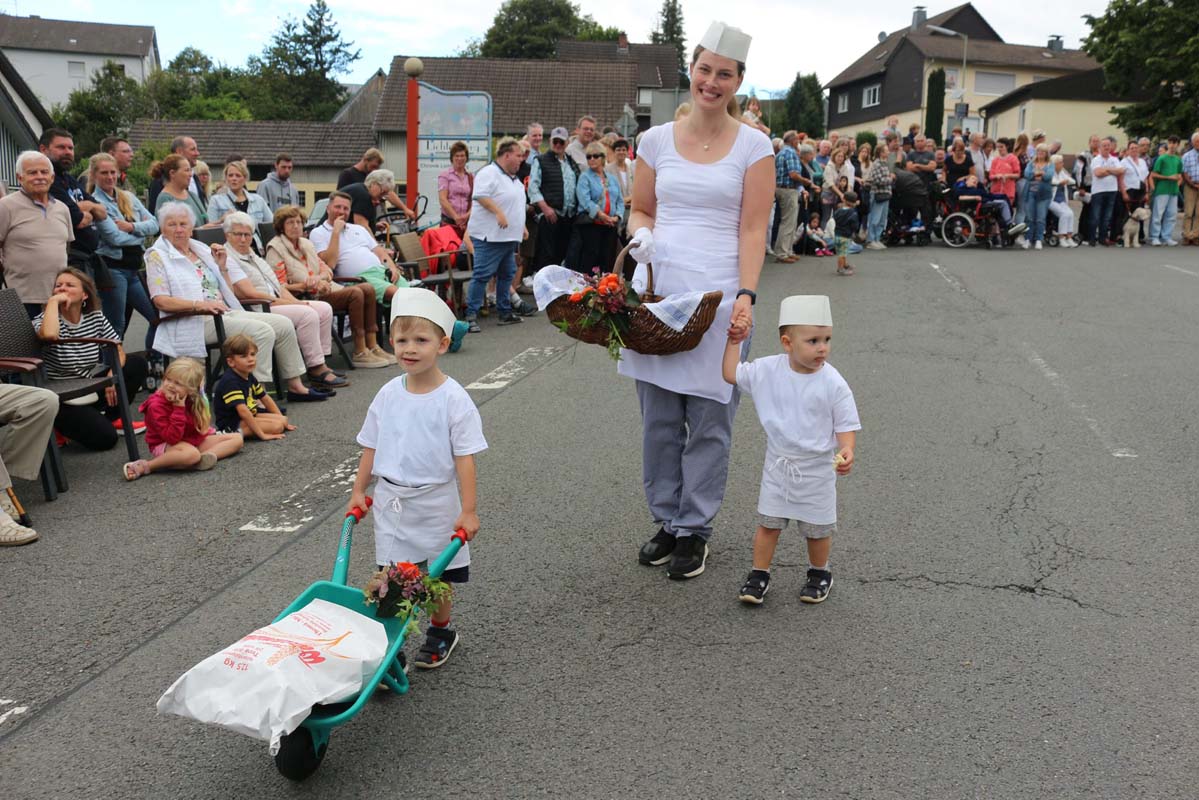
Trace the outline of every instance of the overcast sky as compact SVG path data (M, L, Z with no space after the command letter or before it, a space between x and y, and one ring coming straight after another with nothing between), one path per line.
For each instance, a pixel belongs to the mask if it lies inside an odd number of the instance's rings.
M753 36L745 85L763 94L788 88L797 71L816 72L824 84L876 42L879 31L893 31L910 24L914 4L861 0L854 3L802 0L682 0L688 47L695 44L715 18L741 28ZM250 54L258 53L283 15L302 16L309 3L305 0L212 0L206 3L168 3L152 0L59 0L50 13L29 0L0 0L0 8L15 13L155 26L164 64L185 46L195 45L217 60L240 66ZM362 58L345 81L359 82L379 68L387 71L393 55L453 56L468 40L484 35L500 5L500 0L458 0L442 3L423 1L401 3L390 0L327 0L345 37L362 50ZM1077 48L1088 30L1082 15L1103 13L1103 0L1055 0L1047 5L979 0L973 4L1007 43L1044 44L1052 33L1064 35L1067 48ZM604 25L624 28L633 42L649 41L661 0L581 0L580 9ZM952 1L928 7L930 16L957 5Z

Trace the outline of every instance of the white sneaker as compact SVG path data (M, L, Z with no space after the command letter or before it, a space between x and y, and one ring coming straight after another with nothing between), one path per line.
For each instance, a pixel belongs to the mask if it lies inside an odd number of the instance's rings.
M1027 250L1031 247L1027 239L1019 239L1019 245L1022 249Z
M1178 246L1178 242L1172 239L1168 239L1163 243L1168 247L1173 247Z
M21 526L6 514L0 516L0 546L18 546L31 543L39 539L39 534L32 529Z
M1039 240L1034 243L1033 249L1039 251L1043 249L1042 241Z
M0 491L0 509L16 522L19 516L17 509L8 495L7 491Z
M1162 243L1160 241L1151 239L1148 242L1149 245L1155 247L1161 246Z

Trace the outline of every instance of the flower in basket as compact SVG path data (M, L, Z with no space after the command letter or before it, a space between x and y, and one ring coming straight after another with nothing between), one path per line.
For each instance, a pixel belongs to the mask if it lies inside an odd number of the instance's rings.
M614 360L620 360L620 349L626 345L623 337L629 330L629 314L642 303L637 294L621 275L614 273L600 274L598 267L591 276L584 277L586 285L568 296L569 302L583 307L586 311L574 324L585 329L598 324L608 329L607 351ZM554 324L566 333L572 323L561 321Z
M418 566L408 562L392 563L373 575L364 588L364 602L369 605L376 605L375 616L382 618L394 616L408 618L408 633L417 631L417 618L421 611L431 612L433 608L450 594L450 587L443 580L423 574Z

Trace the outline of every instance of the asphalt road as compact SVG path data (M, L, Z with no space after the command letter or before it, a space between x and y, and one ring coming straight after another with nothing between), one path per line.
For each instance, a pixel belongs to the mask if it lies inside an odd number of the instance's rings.
M479 459L482 529L456 618L463 642L445 669L413 675L410 695L378 699L333 736L323 768L300 788L279 777L263 743L154 712L157 696L188 667L268 621L308 584L329 573L356 450L353 439L373 393L393 372L356 371L353 386L328 403L292 407L300 429L283 442L254 444L212 472L123 481L120 452L66 454L71 490L49 505L32 484L19 486L43 538L32 546L0 552L0 796L7 798L231 798L407 796L996 798L1194 798L1199 784L1196 663L1195 309L1199 299L1199 249L957 252L937 246L857 255L858 276L838 279L829 258L765 267L754 355L771 354L779 299L790 293L829 293L836 323L831 360L853 386L863 422L854 474L841 481L841 528L833 544L834 590L821 607L798 602L806 564L802 542L784 537L766 605L744 608L735 595L748 567L764 438L748 400L738 415L730 481L705 574L683 584L636 564L636 549L653 531L641 501L636 397L598 347L574 347L539 316L514 329L486 326L444 365L479 402L491 449ZM369 524L359 531L351 575L365 580L371 557Z

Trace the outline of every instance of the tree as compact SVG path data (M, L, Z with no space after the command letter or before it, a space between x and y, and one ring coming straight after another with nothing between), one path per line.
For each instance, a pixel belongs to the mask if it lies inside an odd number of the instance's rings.
M126 76L123 67L109 60L93 75L89 87L72 90L65 106L55 108L52 115L57 125L72 132L79 162L99 152L99 143L105 137L118 132L125 135L136 119L149 114L149 104L144 90L135 80Z
M805 75L798 73L784 100L787 127L807 133L809 137L819 138L823 137L825 128L824 121L823 89L815 73Z
M285 19L260 56L247 59L247 71L251 79L246 87L256 118L264 119L328 120L344 102L345 90L332 76L349 72L351 65L361 57L361 50L352 49L353 43L343 40L325 0L314 0L302 22L291 18Z
M945 118L945 100L946 78L944 69L938 68L930 73L927 80L926 99L927 107L925 125L925 135L939 145L942 141L942 128Z
M678 68L685 72L688 66L682 8L678 0L664 0L655 28L651 34L651 41L655 44L673 44L678 54Z
M578 6L568 0L506 0L498 11L479 48L479 54L485 57L498 58L552 59L556 55L558 39L580 39L592 41L611 41L617 39L622 30L603 26L589 16L580 16Z
M1113 109L1115 124L1132 135L1160 136L1171 133L1184 134L1199 127L1199 36L1195 31L1195 3L1172 0L1110 0L1105 13L1100 17L1083 15L1091 30L1083 43L1083 49L1103 65L1106 88L1121 97L1138 98L1136 102Z

